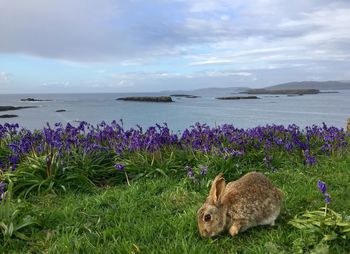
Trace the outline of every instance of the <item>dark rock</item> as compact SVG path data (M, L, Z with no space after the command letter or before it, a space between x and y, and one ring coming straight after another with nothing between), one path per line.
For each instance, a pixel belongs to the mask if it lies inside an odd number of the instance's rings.
M3 114L5 115L0 115L0 118L11 118L18 117L18 115L12 114Z
M58 109L60 110L56 110L56 112L66 112L66 110L62 109Z
M298 95L309 94L316 94L320 93L320 90L314 89L250 89L242 93L251 94L283 94L287 95L292 94Z
M12 106L0 106L0 111L5 111L16 110L28 108L37 108L37 106L18 106L20 107Z
M199 98L199 96L184 94L171 94L173 95L169 95L173 97L177 97L192 98Z
M22 101L27 101L31 102L42 101L51 101L53 100L49 100L43 99L45 100L41 99L27 98L23 99L20 100Z
M135 96L133 97L122 97L117 99L117 100L132 101L149 102L173 102L172 98L169 96Z
M215 99L224 100L232 100L247 99L259 99L259 97L255 96L230 96L228 97L218 97Z

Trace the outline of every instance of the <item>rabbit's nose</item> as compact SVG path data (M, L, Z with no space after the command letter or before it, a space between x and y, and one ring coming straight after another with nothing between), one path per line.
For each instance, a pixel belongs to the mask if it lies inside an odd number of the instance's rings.
M205 238L209 237L210 235L208 231L209 230L203 229L201 232L201 236Z

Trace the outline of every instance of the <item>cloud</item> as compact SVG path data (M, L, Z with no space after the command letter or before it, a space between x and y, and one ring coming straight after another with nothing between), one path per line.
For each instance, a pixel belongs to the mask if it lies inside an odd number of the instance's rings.
M1 63L1 56L32 56L52 60L54 67L47 68L48 72L62 62L70 71L56 79L53 74L43 77L39 83L47 83L46 87L78 88L80 83L90 87L108 86L126 89L156 90L166 86L184 84L184 86L204 86L214 84L226 86L234 84L263 85L315 77L319 79L350 79L348 68L350 62L350 2L346 0L297 0L293 1L273 0L180 0L172 1L156 0L152 1L134 0L50 0L33 0L29 1L13 0L0 0L0 68L13 73L21 72L21 67L8 69L6 58ZM24 83L30 77L33 85L40 78L33 78L35 70L30 75L26 71L20 79ZM0 74L0 83L10 78L4 74ZM65 80L70 80L69 86L65 86ZM60 82L46 82L45 80L57 80Z
M295 45L315 45L316 43L329 41L325 47L330 48L335 44L339 47L341 40L344 47L349 41L350 3L346 1L335 1L317 0L288 2L273 0L244 0L233 1L225 0L211 1L207 0L169 1L158 0L149 2L140 1L104 0L99 1L87 0L54 0L50 1L42 0L23 1L17 0L0 0L0 30L3 36L0 42L0 52L27 54L44 57L78 61L124 61L123 65L133 65L149 57L180 55L187 54L193 45L206 44L214 51L216 44L226 45L225 50L253 50L271 43L281 46L292 46L287 40L292 40Z
M234 60L224 59L210 58L212 59L209 59L201 61L197 61L189 63L189 65L208 65L225 64L232 63L233 61Z
M176 24L167 13L173 6L159 2L155 3L146 3L141 1L107 0L96 1L90 0L54 0L50 1L42 0L33 0L29 2L24 2L20 0L0 0L0 29L2 36L0 43L0 52L25 54L43 57L76 61L96 61L125 60L138 57L141 52L143 56L150 54L157 55L172 51L172 47L177 41L182 40L176 31Z
M1 71L0 74L0 84L5 84L9 83L11 76L11 74L3 71Z
M210 77L217 77L238 76L249 77L253 75L252 73L248 72L238 72L222 71L212 71L210 72L206 72L206 76L207 75Z
M71 82L69 81L64 81L62 82L45 82L41 85L44 87L49 87L53 88L51 87L62 88L66 88L70 86L71 84Z

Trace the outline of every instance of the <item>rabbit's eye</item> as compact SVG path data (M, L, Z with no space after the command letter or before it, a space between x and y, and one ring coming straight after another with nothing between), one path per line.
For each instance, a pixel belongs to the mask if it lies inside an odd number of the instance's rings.
M205 222L209 222L211 219L211 215L209 214L207 214L204 216L204 220Z

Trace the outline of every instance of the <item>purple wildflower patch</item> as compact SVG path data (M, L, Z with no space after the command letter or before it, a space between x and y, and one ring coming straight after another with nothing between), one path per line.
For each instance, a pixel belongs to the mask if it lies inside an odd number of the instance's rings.
M76 151L83 151L86 155L106 152L120 156L128 155L134 152L142 152L155 153L163 149L174 148L189 151L194 154L199 153L222 158L226 160L243 158L260 154L256 158L269 167L274 167L272 157L276 152L298 156L302 154L305 165L314 166L317 162L318 156L329 155L342 148L348 146L347 136L343 129L334 128L326 125L306 127L304 130L295 125L284 126L280 125L269 125L246 129L239 129L227 123L217 127L211 127L205 124L197 123L180 133L174 135L165 122L145 129L138 125L136 128L124 129L123 122L114 121L110 124L103 122L94 126L83 121L76 124L65 124L59 123L52 125L47 124L42 130L31 131L19 128L18 124L8 124L0 125L0 143L3 139L11 152L1 159L4 168L15 170L17 166L27 155L42 156L49 156L52 165L58 160L63 161ZM202 169L199 173L204 175L208 170ZM122 165L115 169L123 170Z

